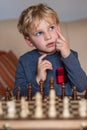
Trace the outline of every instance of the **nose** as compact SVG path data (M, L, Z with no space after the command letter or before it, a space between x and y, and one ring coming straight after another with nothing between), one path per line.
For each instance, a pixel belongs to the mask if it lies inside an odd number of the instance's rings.
M46 40L50 40L51 38L51 34L48 32L44 34L44 38L45 42Z

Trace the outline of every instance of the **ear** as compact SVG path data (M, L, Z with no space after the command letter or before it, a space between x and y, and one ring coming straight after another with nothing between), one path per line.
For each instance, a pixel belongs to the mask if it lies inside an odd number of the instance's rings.
M34 46L30 39L28 38L30 37L26 37L25 40L25 41L30 47L34 47Z

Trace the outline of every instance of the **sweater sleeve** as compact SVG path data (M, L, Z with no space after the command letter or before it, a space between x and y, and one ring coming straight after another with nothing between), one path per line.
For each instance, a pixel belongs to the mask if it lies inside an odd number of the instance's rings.
M71 51L70 55L66 58L61 58L61 59L63 62L65 66L66 70L68 74L68 77L73 84L74 85L77 87L77 91L79 92L83 92L84 91L86 86L87 86L87 78L86 74L81 67L80 63L78 59L78 55L77 52Z
M36 76L32 73L30 72L32 71L30 68L30 71L27 77L26 73L27 69L26 66L24 66L21 60L22 59L19 59L16 71L15 83L13 92L14 96L16 96L18 88L19 86L20 88L21 94L22 96L26 96L28 91L28 84L31 83L32 83L32 92L33 96L37 91L40 91L40 88L36 81Z

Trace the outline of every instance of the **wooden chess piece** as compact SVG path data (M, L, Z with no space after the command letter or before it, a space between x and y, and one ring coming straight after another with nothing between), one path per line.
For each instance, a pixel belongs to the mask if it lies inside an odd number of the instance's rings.
M42 98L41 93L37 92L35 96L35 110L34 117L38 119L40 119L44 117L43 112L42 102Z
M49 103L48 116L51 118L56 118L57 114L56 107L56 94L54 89L51 89L49 95Z
M20 87L18 87L16 98L16 100L20 100L21 98L21 96Z
M63 82L62 86L62 90L61 99L63 99L65 95L65 86Z
M73 87L72 99L75 100L77 99L77 93L76 86Z
M69 118L70 117L69 106L69 98L68 97L64 97L63 104L63 118Z
M7 90L9 94L9 97L12 98L13 96L12 90L8 87Z
M5 101L10 101L10 97L9 92L7 87L6 92Z
M85 95L85 99L87 99L87 88L86 86Z
M43 100L44 98L44 83L42 79L41 79L39 83L40 85L40 90L42 97Z
M54 78L52 76L50 79L50 89L54 89Z
M27 100L30 100L28 101L32 100L32 85L33 84L29 83L28 88Z

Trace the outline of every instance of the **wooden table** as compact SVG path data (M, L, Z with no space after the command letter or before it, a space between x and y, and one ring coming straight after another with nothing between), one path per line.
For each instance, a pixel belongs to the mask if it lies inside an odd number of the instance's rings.
M55 119L50 119L52 120L48 119L44 119L46 120L42 119L41 120L39 119L35 120L31 119L33 120L24 119L20 120L12 119L12 120L10 119L8 120L0 120L0 130L87 130L87 119L80 119L82 120L78 119L73 119L75 120L71 119L70 120L68 119L62 119L64 120L60 119L61 120Z

